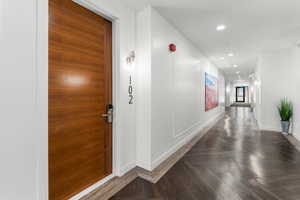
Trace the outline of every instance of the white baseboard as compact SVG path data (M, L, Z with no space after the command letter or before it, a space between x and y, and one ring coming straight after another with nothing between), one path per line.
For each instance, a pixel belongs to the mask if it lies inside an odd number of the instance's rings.
M151 171L155 169L157 167L163 162L168 159L168 158L182 147L185 145L198 134L205 134L201 132L203 131L203 129L214 124L220 117L224 115L225 112L221 112L221 113L217 115L203 124L202 125L199 121L197 128L194 124L191 128L189 128L185 130L189 131L192 129L196 129L190 132L190 134L186 133L185 132L186 137L172 147L167 151L160 156L152 162L151 167Z
M179 138L183 136L188 134L189 132L193 132L193 129L197 129L201 124L201 122L198 122L194 124L188 128L175 134L175 133L173 134L175 138Z
M297 134L293 133L292 136L293 134L293 138L294 136L296 140L300 141L300 137L299 136L300 134Z
M300 141L292 135L285 135L286 139L299 151L300 151Z
M270 126L262 126L262 125L258 128L262 131L268 131L281 132L281 130L276 127Z
M118 176L122 177L120 176L122 176L131 170L136 167L136 163L134 162L135 163L130 163L127 165L123 167L122 167L117 175Z
M78 200L80 199L91 192L99 187L110 180L114 177L113 173L112 175L110 175L98 182L81 192L74 196L69 199L70 200Z

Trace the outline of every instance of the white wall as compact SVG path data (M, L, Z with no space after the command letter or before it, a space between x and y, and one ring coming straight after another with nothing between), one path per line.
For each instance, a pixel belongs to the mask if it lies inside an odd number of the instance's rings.
M0 89L1 93L0 108L1 131L0 138L0 155L1 159L0 176L0 199L11 200L19 199L30 200L38 199L37 192L39 187L38 182L40 171L40 166L38 161L40 157L40 145L46 145L47 129L44 122L47 121L47 104L43 102L44 106L42 110L39 110L41 103L37 102L37 97L42 99L43 93L37 94L38 89L45 87L38 83L38 73L44 70L37 67L39 62L36 56L38 47L36 41L37 40L36 23L37 5L35 0L24 1L8 0L2 0L0 3L0 50L1 55L0 64ZM46 139L39 143L41 139ZM47 158L43 160L47 163Z
M226 107L230 107L233 102L232 103L232 99L231 97L233 88L232 83L232 81L228 80L226 80L225 83L225 89L226 87L225 92L226 90L225 97L225 105Z
M253 100L252 105L254 109L253 110L255 118L256 119L259 126L260 128L261 126L260 124L261 112L262 97L261 92L261 71L260 67L261 59L259 59L256 67L255 72L253 75L253 77L250 82L250 84L253 89Z
M290 99L294 104L294 133L297 138L300 139L300 125L299 121L300 115L300 95L299 91L300 81L299 77L300 73L300 49L295 47L296 48L290 48L274 50L270 50L263 52L261 56L260 56L258 69L261 82L261 104L259 107L259 123L262 129L281 131L280 122L280 118L277 111L276 107L279 103L282 98L286 97Z
M137 139L136 147L137 149L136 154L137 160L136 164L146 169L151 169L151 143L148 141L151 141L151 124L149 123L151 119L151 55L151 9L147 9L142 12L137 12L137 25L136 29L137 37L137 70L137 82L138 80L137 89L137 101L136 124L136 133Z
M149 14L140 14L145 21L150 21L151 27L151 32L142 42L151 42L151 50L150 54L140 59L145 60L151 55L151 65L139 65L138 68L151 67L149 79L141 79L150 82L150 87L146 88L151 95L151 101L143 107L137 107L140 113L144 113L151 116L150 120L148 119L149 132L145 133L136 132L139 134L151 134L151 141L147 140L151 145L150 150L151 154L150 163L140 163L142 167L151 170L157 166L195 134L206 124L224 111L225 97L225 82L221 73L203 56L200 51L154 9L148 8L140 12ZM205 112L205 72L215 76L219 79L220 106L208 112ZM169 53L168 46L171 42L177 44L177 51L174 53ZM138 147L137 151L147 153L143 156L149 156L149 153ZM139 91L139 98L145 98L144 91ZM151 113L147 112L150 107Z
M224 80L222 74L200 53L198 49L167 21L153 8L151 15L152 31L152 66L151 77L152 75L151 88L151 112L152 118L151 122L152 142L152 167L157 166L166 156L169 152L194 130L197 130L202 125L223 111L224 107L222 106L205 113L205 72L215 76L220 80L220 93L221 91L220 100L224 101ZM171 42L177 45L177 51L173 53L168 52L168 46Z
M0 146L1 167L0 174L0 199L11 200L48 200L48 88L48 0L30 0L26 1L2 0L0 4L0 50L1 54L0 65L1 98L0 103L0 115L1 123ZM135 12L123 6L120 0L97 0L92 2L102 11L117 20L116 27L118 33L114 39L118 44L116 57L120 61L116 63L115 76L117 82L114 86L118 92L115 94L117 107L116 123L117 135L114 139L116 150L113 155L116 160L114 168L116 175L121 175L135 166L135 157L136 153L135 142L135 105L128 105L128 93L129 75L133 75L133 81L135 85L135 66L128 66L125 61L126 56L135 48Z

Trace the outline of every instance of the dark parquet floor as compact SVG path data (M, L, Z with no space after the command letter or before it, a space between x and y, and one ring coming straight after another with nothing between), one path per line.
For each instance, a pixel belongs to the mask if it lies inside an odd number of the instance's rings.
M300 154L281 134L273 132L262 132L258 131L249 108L236 107L232 107L220 121L176 164L155 184L150 183L140 178L136 179L113 197L110 200L300 200Z

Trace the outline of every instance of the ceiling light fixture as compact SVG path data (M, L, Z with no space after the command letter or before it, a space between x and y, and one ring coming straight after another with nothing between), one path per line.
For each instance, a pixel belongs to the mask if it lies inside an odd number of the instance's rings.
M234 64L236 65L233 65L234 68L238 67L238 65Z
M226 29L226 26L222 24L220 26L219 24L216 28L217 31L222 31Z
M236 74L239 74L241 72L237 71Z
M235 55L233 53L229 53L228 55L229 57L233 57Z
M225 60L225 58L224 57L220 57L220 60Z

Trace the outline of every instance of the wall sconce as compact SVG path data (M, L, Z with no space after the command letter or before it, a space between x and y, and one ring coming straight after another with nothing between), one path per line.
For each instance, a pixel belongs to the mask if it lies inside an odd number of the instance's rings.
M132 64L135 60L135 51L131 51L128 57L126 58L127 64Z

